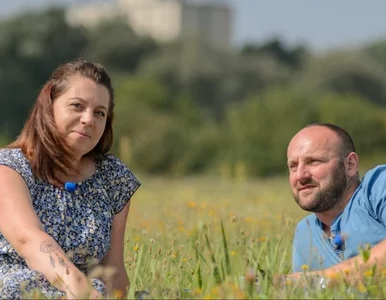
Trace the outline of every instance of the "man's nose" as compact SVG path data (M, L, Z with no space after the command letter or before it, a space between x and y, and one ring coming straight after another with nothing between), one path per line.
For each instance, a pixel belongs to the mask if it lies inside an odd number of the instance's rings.
M297 169L297 174L298 181L301 181L305 179L309 179L311 176L311 174L307 166L303 165L299 165Z

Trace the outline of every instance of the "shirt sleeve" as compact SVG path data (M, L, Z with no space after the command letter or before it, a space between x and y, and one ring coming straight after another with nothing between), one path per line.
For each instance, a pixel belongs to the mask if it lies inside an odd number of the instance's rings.
M362 181L364 188L365 197L369 203L369 213L386 227L386 165L381 165L369 171L365 176Z
M31 190L35 185L35 177L33 174L30 164L28 160L21 151L20 149L0 149L0 165L6 166L12 169L18 173L22 177L26 183L27 187Z
M133 195L140 186L141 184L139 181L131 171L123 162L113 156L109 156L107 160L104 162L107 166L105 178L108 182L108 193L112 202L112 205L114 214L117 214L122 211Z

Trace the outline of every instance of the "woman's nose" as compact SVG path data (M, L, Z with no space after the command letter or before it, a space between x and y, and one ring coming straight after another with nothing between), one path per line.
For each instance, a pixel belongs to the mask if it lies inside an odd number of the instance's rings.
M93 122L93 114L89 112L85 111L82 116L81 119L81 123L87 125L91 125Z

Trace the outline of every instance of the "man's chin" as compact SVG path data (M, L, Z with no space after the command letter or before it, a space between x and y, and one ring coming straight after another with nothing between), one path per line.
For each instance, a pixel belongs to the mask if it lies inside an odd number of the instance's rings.
M301 209L302 209L309 212L314 212L316 208L315 202L314 204L313 201L304 199L299 199L297 202L297 203Z

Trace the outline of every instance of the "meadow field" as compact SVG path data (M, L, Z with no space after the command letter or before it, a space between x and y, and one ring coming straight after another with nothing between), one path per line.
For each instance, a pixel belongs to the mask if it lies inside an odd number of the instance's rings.
M294 201L286 177L263 180L219 178L214 177L168 178L141 177L143 184L133 198L127 232L126 263L131 282L129 298L134 297L134 291L145 290L151 295L143 294L144 298L163 299L188 298L210 299L217 298L241 299L262 298L361 298L369 296L384 298L386 290L372 274L367 274L366 283L350 289L343 280L331 288L324 290L309 288L305 290L303 286L287 284L285 288L279 288L272 280L275 275L289 273L291 268L291 244L295 225L306 214L299 209ZM256 276L260 283L254 284ZM382 273L381 283L385 281Z

